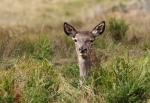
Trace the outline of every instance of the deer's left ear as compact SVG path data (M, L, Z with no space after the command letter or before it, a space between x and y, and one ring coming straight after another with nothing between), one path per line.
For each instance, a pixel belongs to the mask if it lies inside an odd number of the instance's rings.
M94 36L95 37L100 35L104 32L105 28L105 21L103 21L99 23L92 31L92 33Z

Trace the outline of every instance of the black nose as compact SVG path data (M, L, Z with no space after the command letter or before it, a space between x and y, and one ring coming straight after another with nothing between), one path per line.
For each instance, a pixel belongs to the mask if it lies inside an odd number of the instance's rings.
M85 53L83 52L87 51L87 49L82 47L80 48L79 49L80 53Z

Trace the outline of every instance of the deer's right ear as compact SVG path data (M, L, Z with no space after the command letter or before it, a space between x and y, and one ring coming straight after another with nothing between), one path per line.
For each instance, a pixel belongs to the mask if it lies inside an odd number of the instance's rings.
M64 32L69 36L74 37L75 36L77 32L75 28L69 24L65 22L64 25Z

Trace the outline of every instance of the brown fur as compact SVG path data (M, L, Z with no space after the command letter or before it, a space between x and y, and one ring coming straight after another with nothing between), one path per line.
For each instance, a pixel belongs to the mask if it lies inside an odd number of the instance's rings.
M105 29L105 22L103 21L97 25L91 32L89 31L78 31L72 26L67 23L64 23L64 31L67 35L73 37L71 38L75 41L75 45L78 58L78 62L80 70L80 77L84 77L88 76L88 75L90 71L91 66L92 66L92 62L95 61L93 62L98 61L96 62L100 63L100 60L99 62L95 52L93 52L93 50L91 48L92 43L95 39L95 38L103 33ZM97 65L95 64L93 64L93 65Z

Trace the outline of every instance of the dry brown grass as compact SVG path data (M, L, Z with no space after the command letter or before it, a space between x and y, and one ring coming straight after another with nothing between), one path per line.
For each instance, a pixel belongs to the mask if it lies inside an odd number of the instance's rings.
M150 31L148 27L150 26L150 18L149 14L143 12L139 13L139 12L133 9L128 12L124 12L120 10L120 3L127 5L126 1L128 1L129 0L124 1L116 0L120 2L114 2L109 0L105 1L93 0L94 1L89 0L85 2L81 0L62 0L64 1L56 0L33 0L29 1L21 0L23 1L17 0L14 1L10 0L2 0L0 6L0 46L1 44L0 51L1 57L8 57L14 53L13 51L15 51L20 44L29 42L33 43L37 41L38 41L39 37L45 35L47 35L51 41L54 41L56 46L55 51L56 49L55 54L56 59L60 58L68 57L73 54L70 53L75 48L68 48L71 49L67 52L66 53L67 46L71 47L73 45L72 42L65 37L63 31L63 22L66 21L70 22L71 24L75 25L75 27L81 30L89 30L93 28L98 22L102 20L106 20L106 24L108 22L110 18L115 17L113 18L123 19L128 25L129 23L128 39L129 41L142 44L142 42L147 42L148 45L149 41L150 35L149 36ZM112 10L114 6L115 4L116 10L114 11ZM63 46L59 44L64 44ZM107 26L106 29L107 31ZM70 54L68 55L69 52ZM75 54L74 52L73 55Z

